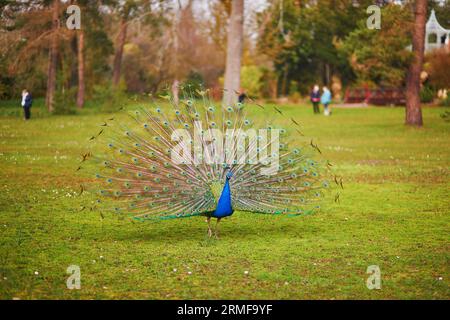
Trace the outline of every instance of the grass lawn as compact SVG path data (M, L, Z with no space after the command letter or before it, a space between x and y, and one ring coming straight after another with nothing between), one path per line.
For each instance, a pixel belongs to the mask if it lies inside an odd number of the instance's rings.
M109 115L85 112L78 115L49 117L37 107L33 112L39 116L26 123L18 114L20 109L3 108L0 126L0 299L117 299L121 298L152 299L336 299L348 298L369 299L450 299L450 200L450 124L439 117L444 108L427 108L423 109L425 126L420 129L404 127L404 108L335 109L332 117L314 116L309 105L283 106L288 114L296 116L304 125L304 132L317 141L327 159L334 163L336 172L343 176L345 184L338 203L314 215L294 218L236 213L221 224L221 240L211 240L206 237L206 223L199 217L153 223L120 219L111 214L102 217L99 212L79 209L91 201L92 196L86 193L78 198L79 184L87 179L75 170L90 136ZM66 285L68 265L78 265L81 269L81 290L68 290ZM377 264L381 270L381 290L370 290L366 288L367 268Z

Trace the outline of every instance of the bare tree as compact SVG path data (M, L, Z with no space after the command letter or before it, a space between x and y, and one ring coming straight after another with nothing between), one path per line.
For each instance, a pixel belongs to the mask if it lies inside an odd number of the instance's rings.
M415 21L413 30L412 49L414 58L409 68L406 81L406 112L405 123L408 125L419 126L423 125L422 115L420 101L420 75L422 70L424 57L425 30L427 14L427 0L416 0L415 7Z
M122 18L120 23L120 27L116 48L114 59L113 70L113 83L116 87L119 83L120 79L121 67L123 52L123 48L125 44L127 32L128 24L126 18Z
M227 38L227 49L224 90L225 89L223 101L224 105L234 104L237 100L237 96L236 92L238 92L240 88L240 77L241 61L243 45L243 22L244 0L234 0L232 3L231 13Z
M81 109L83 107L84 103L85 86L84 71L85 67L84 60L84 34L83 30L79 30L78 33L78 49L77 53L78 67L78 82L77 103L77 107Z
M54 107L54 98L56 87L56 76L57 62L59 51L59 41L58 37L59 27L59 0L53 0L52 17L52 22L53 34L51 40L49 55L48 72L46 98L46 105L49 111L53 113Z
M179 100L179 79L180 75L179 68L179 41L180 13L183 9L180 1L178 1L178 9L175 14L174 21L172 26L173 38L173 50L174 52L173 57L174 73L174 77L171 89L174 103L178 106ZM189 8L191 5L191 1L189 1L188 4Z
M122 60L123 58L124 46L127 40L127 36L129 25L142 19L153 20L152 0L139 1L135 0L125 0L123 1L118 1L112 2L113 7L120 18L119 32L116 41L116 46L113 64L113 85L116 86L120 83ZM164 8L162 0L160 3L161 8Z

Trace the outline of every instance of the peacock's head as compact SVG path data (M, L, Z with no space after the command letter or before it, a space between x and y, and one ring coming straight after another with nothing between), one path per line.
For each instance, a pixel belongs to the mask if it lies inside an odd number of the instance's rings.
M233 174L231 170L229 170L226 175L226 179L229 180L232 178Z

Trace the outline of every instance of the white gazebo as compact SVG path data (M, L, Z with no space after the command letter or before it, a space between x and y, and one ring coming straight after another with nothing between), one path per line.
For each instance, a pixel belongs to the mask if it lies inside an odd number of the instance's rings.
M434 9L432 10L428 21L426 25L425 49L426 53L427 52L444 47L445 45L450 46L450 30L443 28L439 23L436 17Z

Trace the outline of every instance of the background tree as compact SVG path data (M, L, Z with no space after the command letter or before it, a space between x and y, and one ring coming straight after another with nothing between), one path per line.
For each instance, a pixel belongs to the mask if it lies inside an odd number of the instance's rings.
M36 95L40 96L45 95L48 68L48 54L49 40L51 36L51 11L46 9L47 3L41 2L26 6L23 2L0 2L0 79L3 98L10 98L14 96L20 95L21 90L26 87Z
M129 21L128 20L132 14L137 5L135 1L125 1L123 4L119 3L117 10L119 14L120 18L119 32L116 39L115 48L114 60L113 65L113 85L116 86L118 85L120 80L122 59L123 54L123 50L126 40Z
M225 74L224 93L223 103L227 105L234 104L237 100L237 96L236 92L240 90L240 82L241 62L243 43L243 28L244 0L234 0L232 3L228 34L227 37L227 50Z
M25 2L0 0L0 98L18 97L24 87L30 89L35 97L47 96L47 105L54 96L51 107L58 109L58 102L71 108L84 105L84 100L95 100L95 105L103 105L105 100L117 105L119 95L166 91L174 82L184 86L213 88L213 98L221 99L221 86L232 88L227 93L235 102L235 91L241 87L256 97L277 99L279 95L299 98L299 93L307 94L313 83L328 84L333 88L366 85L404 87L412 53L404 49L410 45L413 21L411 1L400 5L387 1L377 1L382 7L382 29L370 31L365 24L368 15L365 10L372 0L317 0L313 1L277 0L258 3L247 1L247 15L238 14L239 19L232 18L232 9L242 1L216 0L205 2L198 0L135 0L113 1L73 0L69 1L37 0ZM446 62L446 55L429 54L425 68L430 74L426 87L430 101L438 88L446 86L445 68L439 68ZM82 30L68 30L65 26L65 10L70 3L80 5L82 14ZM443 6L429 0L428 7L435 9L438 20L447 28L450 22L448 0ZM52 23L55 5L59 6L57 18L61 20L58 25ZM241 31L231 35L232 26Z
M78 83L77 100L77 104L78 108L82 108L84 104L85 89L84 72L85 68L84 57L84 31L80 29L77 33L78 39L78 48L77 52L78 62Z
M53 32L51 40L49 55L47 78L46 105L49 111L52 112L54 111L54 98L56 87L56 78L57 66L59 51L59 36L58 34L60 26L59 12L60 6L60 0L53 0L52 7L52 26Z
M274 69L277 75L279 91L282 95L287 95L290 81L294 81L299 84L299 90L306 94L314 83L318 82L328 84L333 75L339 76L346 84L354 80L355 76L345 56L339 54L335 44L346 37L352 31L356 28L359 21L366 17L365 8L373 2L364 0L356 2L349 0L319 0L315 1L279 0L272 3L259 17L260 29L260 35L258 39L258 50L269 55L274 64Z
M335 43L338 50L338 54L343 56L348 62L356 77L358 85L362 84L367 85L393 87L403 87L406 72L410 62L411 54L407 48L410 43L410 32L412 24L412 19L409 7L404 7L391 4L382 8L382 29L368 29L366 25L366 17L360 20L357 27L346 37L341 41Z
M423 125L422 115L420 103L420 75L422 71L424 56L425 34L425 27L427 19L427 0L416 0L414 13L415 17L415 21L413 29L412 40L412 44L413 60L409 68L406 80L406 112L405 123L408 125L419 126Z
M434 87L434 89L447 89L450 85L450 50L441 49L439 50L435 50L433 51L425 57L425 61L424 68L427 72L429 76L428 80L430 85Z

